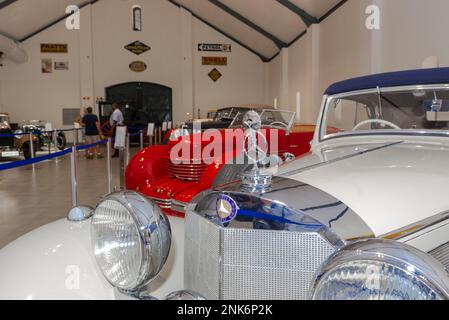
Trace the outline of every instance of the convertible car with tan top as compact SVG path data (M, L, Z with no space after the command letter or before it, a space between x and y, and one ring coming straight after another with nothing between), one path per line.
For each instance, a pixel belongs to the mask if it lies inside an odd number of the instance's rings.
M124 191L105 196L93 211L46 225L20 238L0 251L0 298L15 299L117 299L124 298L153 299L300 299L337 300L354 299L437 300L449 298L449 109L449 68L437 68L372 75L336 83L326 90L310 153L280 166L269 167L258 161L236 180L216 186L197 195L187 207L185 219L165 216L153 201L136 192Z

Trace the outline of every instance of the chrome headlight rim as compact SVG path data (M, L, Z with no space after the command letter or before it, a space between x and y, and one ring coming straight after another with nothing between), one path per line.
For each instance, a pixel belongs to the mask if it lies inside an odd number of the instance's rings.
M124 190L112 193L103 197L96 207L92 219L91 231L93 247L95 252L95 233L94 231L96 218L95 214L100 206L109 201L116 202L126 209L134 224L135 233L139 236L139 246L141 258L138 275L136 276L135 285L125 286L121 286L109 279L102 267L94 251L94 254L96 262L106 279L111 285L124 292L131 292L139 290L156 278L161 271L167 260L170 252L171 244L171 229L169 221L166 216L155 203L143 195L137 192ZM162 234L157 234L159 242L159 249L154 243L152 237L156 234L150 229L154 227L154 221L159 232L165 232L167 243L164 243L164 239ZM137 210L136 202L142 206L141 210ZM155 257L151 254L158 250L159 255Z
M337 270L346 267L352 263L383 264L384 266L396 268L410 277L410 281L415 278L437 295L440 299L449 300L449 276L443 265L428 254L416 248L400 242L392 240L378 239L367 239L348 244L337 251L322 265L315 275L314 280L312 281L309 293L309 299L316 300L316 293L321 287L323 281Z

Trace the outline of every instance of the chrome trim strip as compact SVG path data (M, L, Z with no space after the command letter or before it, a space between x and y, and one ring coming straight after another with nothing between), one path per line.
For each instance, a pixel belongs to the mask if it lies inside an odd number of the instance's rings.
M369 131L371 132L365 131L361 131L358 133L348 132L344 132L330 135L323 141L327 141L339 138L351 137L370 136L418 136L422 137L423 136L440 137L449 138L449 131L443 132L445 131L436 132L438 131L422 130L415 130L401 129L401 131L395 130L396 131L390 130L375 130L378 132Z
M397 141L399 142L395 142L379 146L371 149L365 150L348 155L322 162L305 167L286 172L281 175L281 176L288 177L305 171L314 169L325 165L334 163L352 158L358 156L384 149L403 143L403 141Z
M172 205L172 200L170 199L162 199L149 196L146 197L148 198L157 204L160 208L165 209L170 209Z
M449 219L449 211L446 211L427 218L406 226L383 235L379 236L379 238L395 240L399 240L419 232L436 225Z

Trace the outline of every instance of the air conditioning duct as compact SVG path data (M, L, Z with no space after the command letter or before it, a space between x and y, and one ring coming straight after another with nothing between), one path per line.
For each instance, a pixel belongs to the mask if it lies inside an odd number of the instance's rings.
M8 59L16 63L20 64L24 63L28 61L28 56L26 51L19 46L19 44L9 38L4 36L5 35L0 35L0 52L3 52L3 57Z

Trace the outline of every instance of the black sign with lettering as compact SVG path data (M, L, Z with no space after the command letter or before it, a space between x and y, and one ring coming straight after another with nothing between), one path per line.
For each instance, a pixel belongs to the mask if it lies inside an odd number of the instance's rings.
M198 51L218 52L230 52L232 51L231 44L198 44Z

